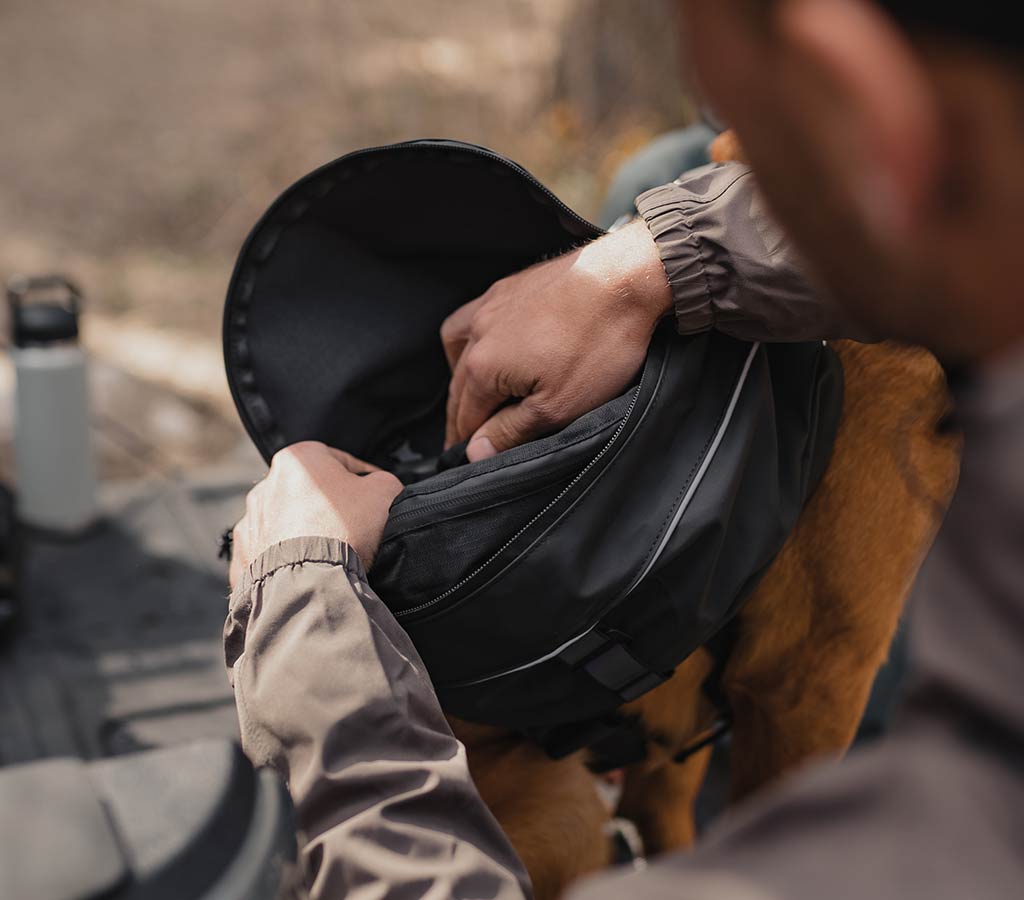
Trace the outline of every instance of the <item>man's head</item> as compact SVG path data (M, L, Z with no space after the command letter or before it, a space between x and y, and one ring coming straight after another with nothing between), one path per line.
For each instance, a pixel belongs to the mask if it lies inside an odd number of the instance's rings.
M882 334L923 342L950 360L990 357L1024 338L1024 34L1010 25L1012 4L991 0L952 5L911 0L682 0L689 51L702 87L718 111L737 132L775 210L825 280L857 316Z

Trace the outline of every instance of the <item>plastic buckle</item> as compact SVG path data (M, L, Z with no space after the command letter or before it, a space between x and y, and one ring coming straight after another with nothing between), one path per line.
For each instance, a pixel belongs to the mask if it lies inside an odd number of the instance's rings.
M623 702L630 702L667 680L672 673L657 673L635 657L624 645L618 636L595 629L565 649L558 657L568 665L582 669L605 688L619 695Z

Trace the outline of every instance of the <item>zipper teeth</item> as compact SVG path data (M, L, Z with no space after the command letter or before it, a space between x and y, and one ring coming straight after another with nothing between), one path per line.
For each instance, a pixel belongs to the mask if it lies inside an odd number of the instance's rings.
M475 578L501 555L565 496L601 459L611 448L623 431L636 405L643 383L643 374L641 379L616 430L599 452L546 506L537 513L511 537L493 554L470 573L446 591L430 600L396 614L396 618L400 619L429 608L449 597Z
M447 509L453 505L452 498L446 498L421 507L402 511L389 517L389 524L403 522L414 517ZM495 494L500 492L500 486L493 486L487 489L482 489L459 498L458 503L485 501ZM555 474L544 472L524 480L527 485L537 485L537 490L542 490L546 485L545 481L557 481L559 477L564 477L565 473ZM387 535L388 540L408 532L398 532ZM414 529L423 525L413 525ZM441 490L447 491L448 487Z
M403 510L389 515L388 523L389 529L393 523L403 523L412 518L447 509L456 503L461 504L486 500L502 491L502 485L494 485L479 488L454 500L446 493L459 483L454 483L443 488L437 489L434 493L444 496L420 507ZM565 477L567 473L562 469L573 469L564 462L547 470L523 477L520 481L532 489L540 490ZM587 440L600 437L603 433L618 427L625 410L618 421L611 419L582 439ZM534 456L518 460L514 465L535 462L542 456ZM415 501L431 494L410 494L409 501ZM391 539L407 532L388 533L385 539ZM411 527L418 528L430 523L421 523Z

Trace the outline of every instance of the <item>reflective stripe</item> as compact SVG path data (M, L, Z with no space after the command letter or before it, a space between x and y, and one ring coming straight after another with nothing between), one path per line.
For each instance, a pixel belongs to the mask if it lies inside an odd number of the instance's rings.
M442 687L460 687L471 686L507 676L539 665L558 656L571 646L588 636L596 627L596 623L584 632L572 638L549 653L532 661L496 674L481 677L476 679L446 685Z
M628 595L635 590L656 564L675 532L683 515L693 498L713 460L730 424L756 354L762 345L758 342L752 345L721 424L712 444L691 484L674 515L670 524L657 548L648 563L635 580L624 596Z

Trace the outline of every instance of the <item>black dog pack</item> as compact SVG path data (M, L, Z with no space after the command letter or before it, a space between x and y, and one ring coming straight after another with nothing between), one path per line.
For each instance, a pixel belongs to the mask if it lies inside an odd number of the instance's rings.
M416 643L447 712L462 718L537 733L578 733L668 678L677 664L716 635L736 612L780 549L829 458L842 404L842 372L836 355L820 342L762 347L712 333L684 339L667 320L655 333L645 365L624 394L551 435L472 465L456 450L442 452L449 372L438 333L444 317L503 277L602 235L517 164L482 147L429 139L360 151L326 164L287 189L256 225L241 251L229 289L224 321L224 349L231 390L245 426L265 459L292 441L318 439L399 474L407 486L396 500L369 581Z

